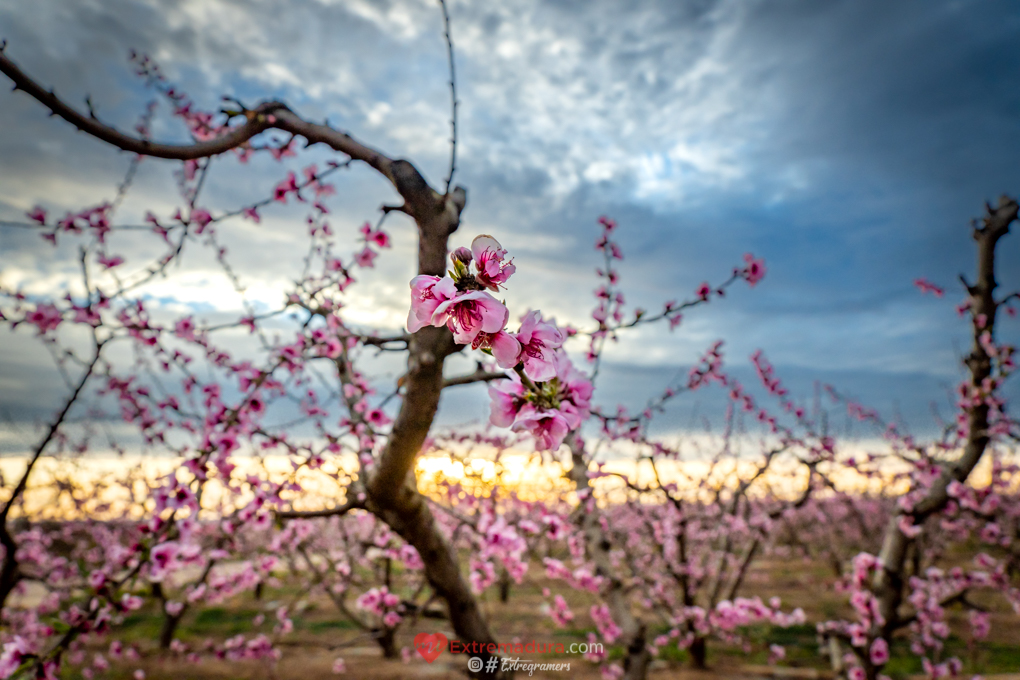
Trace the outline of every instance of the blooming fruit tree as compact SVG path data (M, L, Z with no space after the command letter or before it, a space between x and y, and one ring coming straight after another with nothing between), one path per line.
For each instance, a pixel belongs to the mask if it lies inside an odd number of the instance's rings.
M133 155L131 169L114 198L56 219L45 205L29 210L27 224L55 247L77 246L76 273L60 293L1 287L0 320L12 332L30 332L52 355L69 391L0 507L0 677L56 677L68 661L94 676L110 667L104 655L85 658L85 641L116 633L119 622L151 597L165 614L160 646L190 658L278 658L277 642L292 631L296 599L256 622L258 633L192 647L174 635L189 610L290 578L299 592L323 594L388 656L396 656L400 629L421 617L443 617L459 640L481 650L482 677L503 674L488 663L496 638L479 605L479 592L524 580L530 561L541 561L548 578L596 599L588 613L604 641L624 647L620 663L595 655L608 677L645 678L652 658L669 645L686 650L695 665L704 665L709 638L743 645L745 628L761 621L785 627L805 620L776 599L741 596L756 556L777 546L777 524L793 532L810 512L821 513L839 466L879 475L868 463L842 459L832 438L789 394L761 353L751 357L763 387L779 407L773 414L723 369L721 342L639 414L604 413L592 403L604 347L628 329L660 321L675 329L689 309L719 298L738 280L755 286L765 274L764 263L750 254L720 285L700 284L689 300L666 302L658 313L626 309L615 262L623 258L612 220L603 217L596 247L603 257L591 330L572 328L530 309L516 323L497 294L508 293L516 267L496 236L482 235L451 250L468 194L453 183L454 161L443 191L432 187L410 161L391 157L333 127L305 119L281 101L248 106L232 99L219 115L201 110L142 55L132 57L138 72L185 125L192 142L169 145L150 140L151 106L129 134L73 107L23 72L1 47L0 70L20 90L78 130ZM895 455L910 463L909 489L890 518L880 555L839 556L857 620L818 622L839 671L853 677L880 678L896 630L912 628L919 653L939 646L943 610L970 590L995 587L1016 602L1016 504L1009 465L999 465L990 491L965 484L990 445L1018 434L998 395L1012 364L1012 349L994 341L996 310L1010 300L993 297L995 244L1016 218L1016 203L1004 199L979 230L979 279L968 289L975 339L954 439L925 448L892 430ZM245 287L230 258L227 225L239 219L258 225L268 210L290 201L305 208L309 251L281 306L266 312L251 308L223 325L165 313L144 292L195 248L206 248L239 292ZM457 433L449 441L507 449L527 443L548 456L565 454L572 489L566 497L531 503L501 493L477 494L447 484L444 503L419 491L417 459L442 441L432 430L443 390L487 382L493 434ZM14 523L42 458L82 456L104 438L115 451L127 448L101 427L112 415L132 427L132 449L171 454L181 465L146 486L141 517L112 507L89 510L106 519L65 524L53 532ZM659 473L665 464L682 462L681 451L649 436L648 423L676 395L714 385L726 389L732 408L754 415L766 434L750 470L712 473L695 482L692 497ZM394 213L410 217L417 235L417 273L410 281L406 331L383 335L351 323L343 309L348 291L392 243L383 222ZM326 166L287 172L264 198L227 211L203 207L205 180L214 161L295 157L297 139L336 153ZM382 206L379 222L361 226L355 247L345 252L331 220L332 177L357 164L366 165L398 193L400 204ZM175 160L180 195L174 211L149 211L143 225L117 224L116 213L140 161ZM1011 553L975 557L980 568L940 573L934 549L910 562L928 530L968 537L981 521L981 539ZM382 352L404 353L407 369L387 396L363 370L367 356ZM591 450L603 443L653 473L651 483L601 469ZM116 251L118 235L145 234L160 254L135 264ZM806 482L793 498L770 493L764 480L783 465ZM332 485L325 508L306 509L308 471L327 476ZM548 613L558 626L575 619L566 598L549 590ZM450 357L471 352L478 356L477 371L459 376L443 371ZM230 351L220 334L241 329L252 339L250 352ZM47 593L34 607L12 606L34 582ZM115 639L107 655L131 661L140 651ZM610 503L594 481L612 477L623 496ZM258 467L270 454L288 461L283 476ZM586 363L573 363L565 346L586 341ZM710 458L714 470L725 470L729 437ZM927 666L934 677L956 667L933 656ZM82 514L90 501L70 484ZM976 608L975 631L988 624Z
M138 71L186 125L194 143L162 144L149 140L150 106L132 136L81 113L35 82L2 51L0 69L15 85L80 130L134 155L130 172L114 199L55 220L42 205L28 212L29 221L54 247L71 239L80 245L79 279L65 298L5 289L4 322L13 329L31 328L55 356L71 392L32 452L25 470L2 507L0 535L4 549L0 583L0 603L45 572L62 579L48 584L56 600L30 614L4 614L19 632L5 647L3 671L53 674L80 636L108 630L110 620L137 606L138 579L149 582L167 614L162 646L171 646L176 625L191 603L266 582L278 557L249 558L242 574L223 581L215 566L243 550L245 532L267 528L276 519L288 522L367 511L409 546L409 557L435 596L445 602L450 624L461 640L486 645L494 640L454 549L415 483L414 465L426 442L443 388L500 378L492 387L492 424L529 435L539 451L554 451L590 417L592 384L563 351L563 341L577 332L529 311L515 332L508 331L509 310L491 294L504 287L516 269L495 237L481 236L449 255L448 240L457 229L467 194L460 186L436 192L409 161L391 158L329 126L307 121L278 101L247 108L238 102L221 116L202 111L144 56L132 56ZM50 554L30 548L32 536L11 531L9 514L22 501L35 467L44 455L88 452L96 433L70 423L79 411L99 418L111 406L136 429L140 449L169 451L184 461L180 473L167 475L152 492L154 514L138 525L98 539L93 526L76 537L89 558L66 573L52 567ZM292 198L309 203L310 248L304 271L280 310L261 315L251 310L231 324L204 326L190 316L161 320L141 293L197 242L210 248L226 273L241 288L219 231L232 218L259 223L266 207ZM356 161L368 165L394 187L404 202L383 208L383 218L397 211L412 218L418 230L418 275L412 279L407 332L385 337L348 327L341 314L342 296L355 281L354 268L369 268L390 239L380 224L360 229L362 245L348 258L337 257L328 201L334 190L326 178ZM341 154L324 169L305 167L302 180L292 171L272 190L272 197L219 214L202 207L202 188L213 159L229 152L242 163L255 154L268 154L281 161L291 156L297 136ZM177 160L181 204L169 217L147 212L145 228L165 246L164 254L129 275L125 258L114 251L114 237L129 228L115 225L114 214L139 162L148 158ZM322 468L334 454L356 453L357 473L333 468L342 504L324 511L285 510L302 491L297 481L275 482L239 471L234 455L242 450L285 453L296 471ZM407 351L407 371L398 384L399 409L392 420L355 364L359 353L370 348ZM604 237L599 244L608 264L589 359L621 327L659 319L678 324L683 306L670 303L658 317L621 322L622 296L611 290L618 247ZM359 608L381 620L351 617L387 637L402 618L381 584L358 598ZM211 483L245 498L213 525L200 521L201 499ZM270 422L273 403L293 399L315 435L304 441ZM258 360L238 358L215 343L217 331L244 327L260 340ZM444 359L468 348L490 356L473 375L444 377ZM332 365L338 385L330 405L311 387L313 365ZM284 311L301 317L292 340L268 339L267 328ZM271 542L304 554L313 549L306 530L289 529ZM169 573L197 566L199 576L177 594L162 586ZM273 648L270 638L258 638L230 647L230 654L266 654ZM764 269L751 257L731 278L757 282ZM139 360L126 367L108 348L131 345ZM84 577L94 595L83 607L74 593ZM504 551L496 551L509 573L521 574ZM59 610L64 634L44 620ZM284 143L268 136L274 130L291 135ZM488 520L482 534L504 521ZM706 300L710 292L702 291L691 305ZM476 574L492 571L483 559ZM616 225L603 219L606 235ZM313 573L322 561L307 560Z

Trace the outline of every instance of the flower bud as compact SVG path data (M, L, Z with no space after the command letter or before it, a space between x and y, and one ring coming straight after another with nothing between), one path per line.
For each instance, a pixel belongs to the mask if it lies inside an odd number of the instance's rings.
M452 252L451 257L454 262L460 262L464 264L470 264L473 258L473 253L469 248L463 247L459 247Z

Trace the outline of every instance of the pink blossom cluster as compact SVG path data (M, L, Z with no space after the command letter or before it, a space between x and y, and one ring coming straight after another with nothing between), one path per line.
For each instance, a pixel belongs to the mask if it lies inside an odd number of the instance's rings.
M750 252L744 255L745 266L741 269L734 272L746 280L749 286L753 287L763 279L766 273L764 260L760 258L756 258Z
M944 289L932 283L925 278L921 277L914 280L913 284L923 293L932 293L935 297L940 298L944 296Z
M575 617L562 595L558 594L554 596L552 605L548 607L548 614L556 626L560 628L566 627L573 621Z
M216 114L198 109L194 102L180 89L168 83L158 64L146 54L137 53L132 49L130 56L131 61L135 66L136 74L144 79L170 102L174 114L184 122L193 138L199 141L210 140L230 131L226 121L220 123L216 121ZM240 162L246 162L254 149L251 144L246 142L232 150ZM194 174L197 167L197 161L188 161L185 170L186 174ZM148 126L144 122L135 128L138 133L144 136L148 135ZM288 142L285 148L290 156L295 155ZM278 160L283 154L277 150L278 155L274 154Z
M77 213L68 212L65 217L53 223L51 230L43 234L44 239L56 245L58 233L80 234L88 233L94 237L99 244L105 244L106 236L112 231L111 214L114 207L109 203L103 203L96 206L85 209ZM48 226L47 211L39 206L34 206L27 214L28 219L42 226Z
M407 323L408 331L415 332L426 326L447 327L453 332L455 342L490 352L500 368L520 368L520 374L495 383L490 387L492 424L530 433L541 450L557 449L570 430L576 430L589 415L592 388L585 376L575 369L562 349L564 334L553 321L545 321L539 311L527 312L516 334L505 330L509 312L489 291L499 291L516 269L499 243L489 235L474 238L471 249L457 248L452 255L453 268L447 277L421 275L411 280L412 299Z
M496 513L493 506L481 512L475 527L475 531L478 537L476 552L471 556L469 580L475 592L481 592L496 581L496 562L500 565L510 579L517 583L521 582L528 568L527 557L527 542L518 532L516 527L508 522L506 516Z
M388 234L380 228L374 230L370 223L366 222L360 227L359 231L365 244L364 248L360 252L355 255L355 261L361 268L370 268L374 266L374 261L378 254L369 246L374 245L380 248L390 248L391 244Z
M510 261L505 261L506 251L491 236L479 236L473 240L471 249L459 248L453 252L453 269L447 277L420 275L411 280L412 300L407 322L407 329L413 333L426 326L447 327L453 332L455 341L460 344L470 344L475 349L488 349L502 368L512 368L519 362L522 350L520 341L504 330L509 313L506 307L488 292L498 290L517 269Z
M514 431L524 431L534 437L538 450L555 450L561 445L568 433L579 428L590 414L593 386L587 376L575 368L564 351L552 352L553 375L545 382L535 383L528 380L527 385L516 373L506 380L495 381L489 386L490 404L490 422L499 427L509 427Z
M615 621L609 608L605 603L598 605L593 605L590 609L590 615L598 631L600 636L607 644L611 644L619 638L622 630Z
M547 578L562 580L575 589L596 593L600 591L605 582L603 578L595 574L595 569L587 565L579 566L572 570L561 561L547 556L543 561L546 568L546 574Z
M386 586L371 588L360 596L355 603L358 609L380 617L384 625L389 628L394 628L403 620L402 614L403 608L400 597L390 592Z

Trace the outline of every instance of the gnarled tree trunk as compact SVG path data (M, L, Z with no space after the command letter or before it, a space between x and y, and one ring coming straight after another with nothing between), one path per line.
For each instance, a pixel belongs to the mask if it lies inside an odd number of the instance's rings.
M627 651L624 660L624 680L645 680L651 659L647 646L647 633L645 624L634 616L627 598L623 583L616 575L610 559L611 542L603 531L591 494L592 490L588 474L588 462L585 454L583 440L577 431L567 437L572 455L572 466L569 474L581 498L582 504L591 504L580 511L581 527L585 536L588 553L596 568L596 574L606 579L608 584L602 594L616 623L621 629L621 641Z
M967 407L968 435L960 458L944 465L941 476L934 482L925 496L908 510L902 510L892 517L887 527L879 557L879 564L872 585L884 622L878 635L888 641L905 622L899 611L904 595L908 549L912 541L899 528L900 519L907 516L913 524L919 524L932 515L944 509L949 501L948 487L954 480L963 484L981 459L989 442L989 407L983 400L979 405ZM996 207L988 206L987 213L980 226L975 225L973 236L978 245L977 281L972 285L965 283L970 297L970 306L973 325L973 347L964 361L970 375L970 385L979 390L992 372L992 361L980 339L985 332L993 337L997 312L1000 302L995 299L995 253L998 240L1008 233L1010 225L1018 217L1018 205L1015 199L1003 196ZM876 678L881 669L865 663L869 679Z

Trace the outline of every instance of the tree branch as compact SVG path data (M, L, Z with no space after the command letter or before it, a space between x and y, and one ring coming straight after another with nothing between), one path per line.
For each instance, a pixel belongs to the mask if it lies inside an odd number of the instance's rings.
M621 640L625 648L624 671L624 680L644 680L651 660L646 643L647 628L644 622L633 615L624 585L615 572L610 553L612 547L609 538L603 532L598 513L591 497L592 489L588 475L588 466L583 440L576 430L569 434L567 439L572 455L572 465L568 473L579 494L588 494L587 498L582 498L580 509L588 502L594 506L588 511L581 510L580 521L589 555L596 568L596 574L606 579L607 584L602 595L622 633Z
M443 389L454 386L470 384L478 382L486 382L501 379L508 377L503 373L486 370L483 364L479 362L476 370L472 373L445 379L442 384Z
M964 483L983 455L990 440L988 431L990 410L987 401L983 400L978 404L966 407L967 432L962 454L957 460L944 466L940 477L934 481L927 493L908 511L895 514L887 526L879 558L880 566L871 585L879 601L881 614L885 621L881 634L888 641L900 622L898 610L902 602L905 583L904 565L910 540L899 528L899 519L908 515L915 524L942 510L949 501L948 487L954 481ZM999 239L1008 233L1011 223L1018 218L1018 205L1015 199L1003 196L996 207L988 206L986 215L980 225L974 224L973 237L978 243L977 281L972 285L966 284L970 296L973 330L973 347L964 362L970 373L970 385L976 392L992 374L992 362L980 338L986 333L993 335L998 305L994 298L995 281L995 251Z
M456 80L453 43L450 28L450 20L445 0L439 0L444 22L444 36L446 41L450 78L449 82L451 94L451 151L449 172L445 182L446 186L446 192L449 193L456 167L457 125L457 112L459 104L456 91Z
M334 508L312 511L276 511L276 517L283 519L304 519L337 516L342 516L355 509L364 509L364 502L351 499L341 505Z
M77 401L82 391L92 376L96 366L100 360L105 341L96 341L93 358L81 376L71 395L66 400L61 410L56 416L42 439L36 446L23 474L0 512L0 544L4 549L3 563L0 567L0 609L2 609L10 593L19 580L19 571L16 557L17 545L6 526L10 509L24 492L33 469L44 451L63 425L70 410Z
M324 144L352 158L366 163L388 179L409 203L409 214L417 215L424 202L435 203L436 194L408 161L394 160L354 139L349 135L322 124L312 123L301 118L280 101L266 102L243 112L246 122L234 128L230 132L215 139L191 144L163 144L126 134L88 115L82 114L59 98L52 90L48 91L24 72L0 49L0 69L14 84L14 90L22 90L48 108L51 113L74 125L77 129L120 149L141 155L174 160L191 160L219 155L238 147L257 135L271 129L278 129L306 139L308 145Z
M268 117L273 111L286 106L277 102L264 103L254 110L246 111L247 122L221 137L207 141L184 145L155 143L148 140L125 134L101 122L93 116L82 114L56 96L53 90L48 91L26 74L0 49L0 69L14 84L14 90L22 90L48 108L52 114L74 125L77 129L123 150L142 155L168 159L189 160L219 155L239 146L253 137L271 127Z

